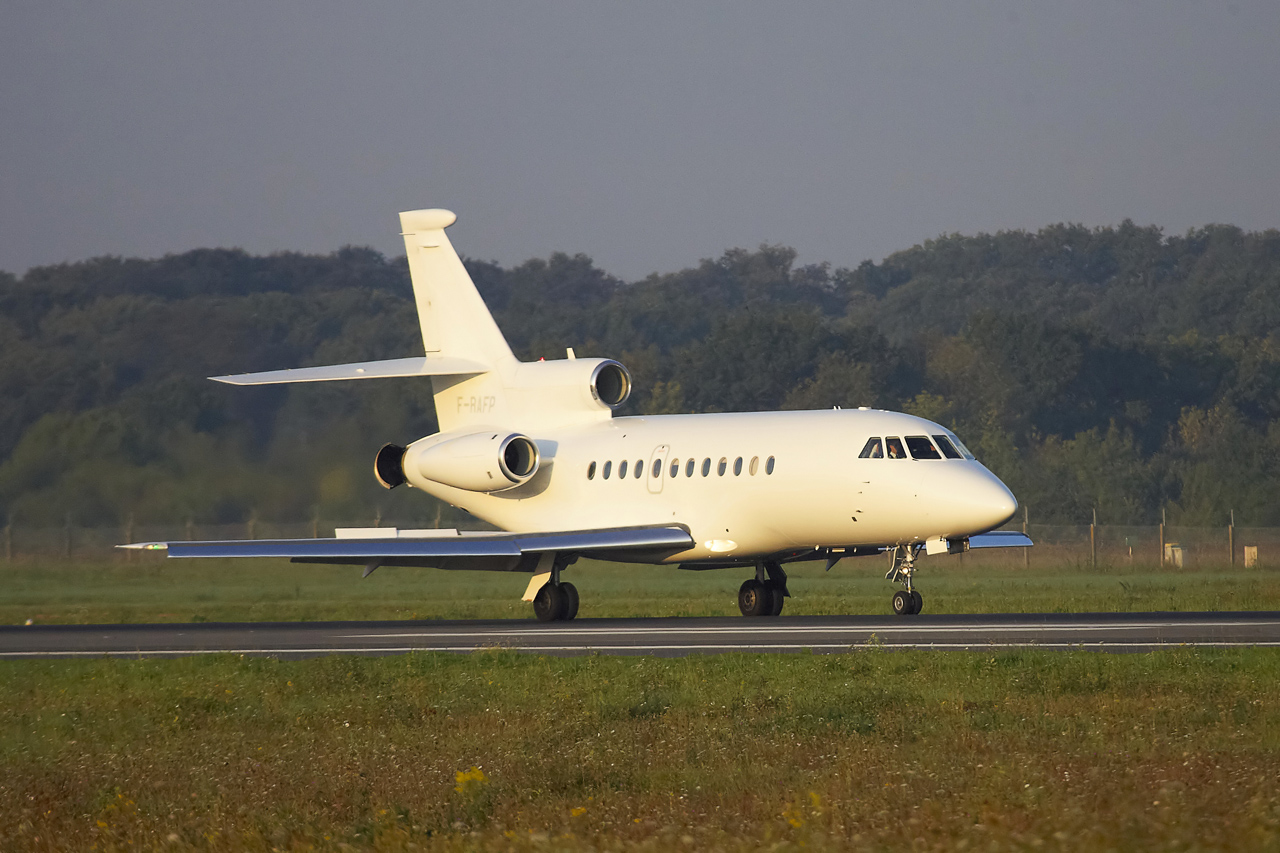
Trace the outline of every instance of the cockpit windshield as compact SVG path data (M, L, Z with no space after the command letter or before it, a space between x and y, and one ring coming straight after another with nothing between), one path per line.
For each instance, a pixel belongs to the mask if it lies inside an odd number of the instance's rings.
M976 459L974 455L954 433L948 432L947 435L950 440L959 451L966 459L972 460Z
M942 458L937 449L935 449L927 436L906 436L906 442L911 454L914 459L926 459L937 460Z
M934 435L932 437L944 456L949 459L957 459L962 458L960 453L954 446L946 435Z

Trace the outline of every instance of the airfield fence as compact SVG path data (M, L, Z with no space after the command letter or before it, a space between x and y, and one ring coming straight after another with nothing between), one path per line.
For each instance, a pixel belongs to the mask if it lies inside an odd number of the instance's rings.
M1025 530L1035 543L1033 548L982 549L966 553L959 558L967 565L1016 566L1144 567L1186 570L1217 568L1280 568L1280 527L1222 527L1082 525L1029 524ZM9 564L54 559L82 561L127 561L151 556L143 552L115 549L118 544L155 541L299 538L333 536L335 527L383 527L419 528L428 524L383 519L334 524L314 522L279 523L258 520L237 524L80 526L72 524L55 527L7 525L0 536L0 559ZM1005 529L1022 530L1022 524L1009 524Z

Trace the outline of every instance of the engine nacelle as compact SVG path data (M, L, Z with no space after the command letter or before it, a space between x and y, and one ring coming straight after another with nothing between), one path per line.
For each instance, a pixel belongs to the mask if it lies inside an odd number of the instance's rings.
M526 435L498 431L478 433L447 439L419 447L412 446L402 453L399 464L400 475L415 473L428 480L455 488L479 492L495 492L515 487L529 480L538 471L539 455L537 445ZM390 480L378 469L379 480L386 485Z
M609 359L587 359L583 358L521 363L504 391L522 417L541 412L562 417L572 417L575 412L603 416L622 405L628 399L632 385L631 376L622 363Z

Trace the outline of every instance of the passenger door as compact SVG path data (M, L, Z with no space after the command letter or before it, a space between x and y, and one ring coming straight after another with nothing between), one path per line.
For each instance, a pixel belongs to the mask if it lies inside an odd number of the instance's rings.
M652 494L658 494L662 492L666 471L666 460L670 446L663 444L655 448L648 462L646 470L646 476L648 491Z

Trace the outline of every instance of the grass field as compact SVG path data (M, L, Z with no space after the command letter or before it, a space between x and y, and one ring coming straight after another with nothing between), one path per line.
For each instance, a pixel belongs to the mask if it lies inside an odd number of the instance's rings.
M598 657L559 659L505 652L287 661L217 656L178 660L0 661L0 850L445 850L990 850L1280 850L1280 652L1174 649L1146 655L1045 652L884 652L873 649L846 655L721 655L670 660ZM11 623L419 618L531 618L520 598L528 577L384 568L362 581L358 569L294 566L281 562L145 562L0 567L0 620ZM920 576L928 613L1280 609L1280 573L1259 570L1166 572L1127 568L978 566L968 563L926 564ZM582 590L582 616L733 615L740 570L694 573L655 567L579 564L565 574ZM827 575L820 565L793 566L789 614L887 613L890 591L881 560L849 560Z
M1200 651L1183 649L1152 654L867 652L828 656L706 656L671 660L598 657L555 659L507 652L279 661L222 656L180 660L0 662L0 850L346 850L588 850L886 849L1259 850L1280 848L1280 655L1266 650Z
M468 573L386 567L361 580L359 567L296 566L285 561L167 561L147 555L138 562L65 563L43 562L0 566L0 622L13 625L25 622L96 623L152 621L199 621L450 618L531 618L531 606L519 601L530 576L500 573ZM1152 567L1092 567L1076 564L1032 568L936 558L924 560L917 578L926 600L925 613L1250 610L1280 609L1280 570L1157 571ZM690 572L667 567L582 562L564 573L581 590L581 617L737 615L736 592L749 570ZM786 614L888 614L893 586L884 580L885 562L878 558L848 559L826 574L821 563L789 565L792 595Z

